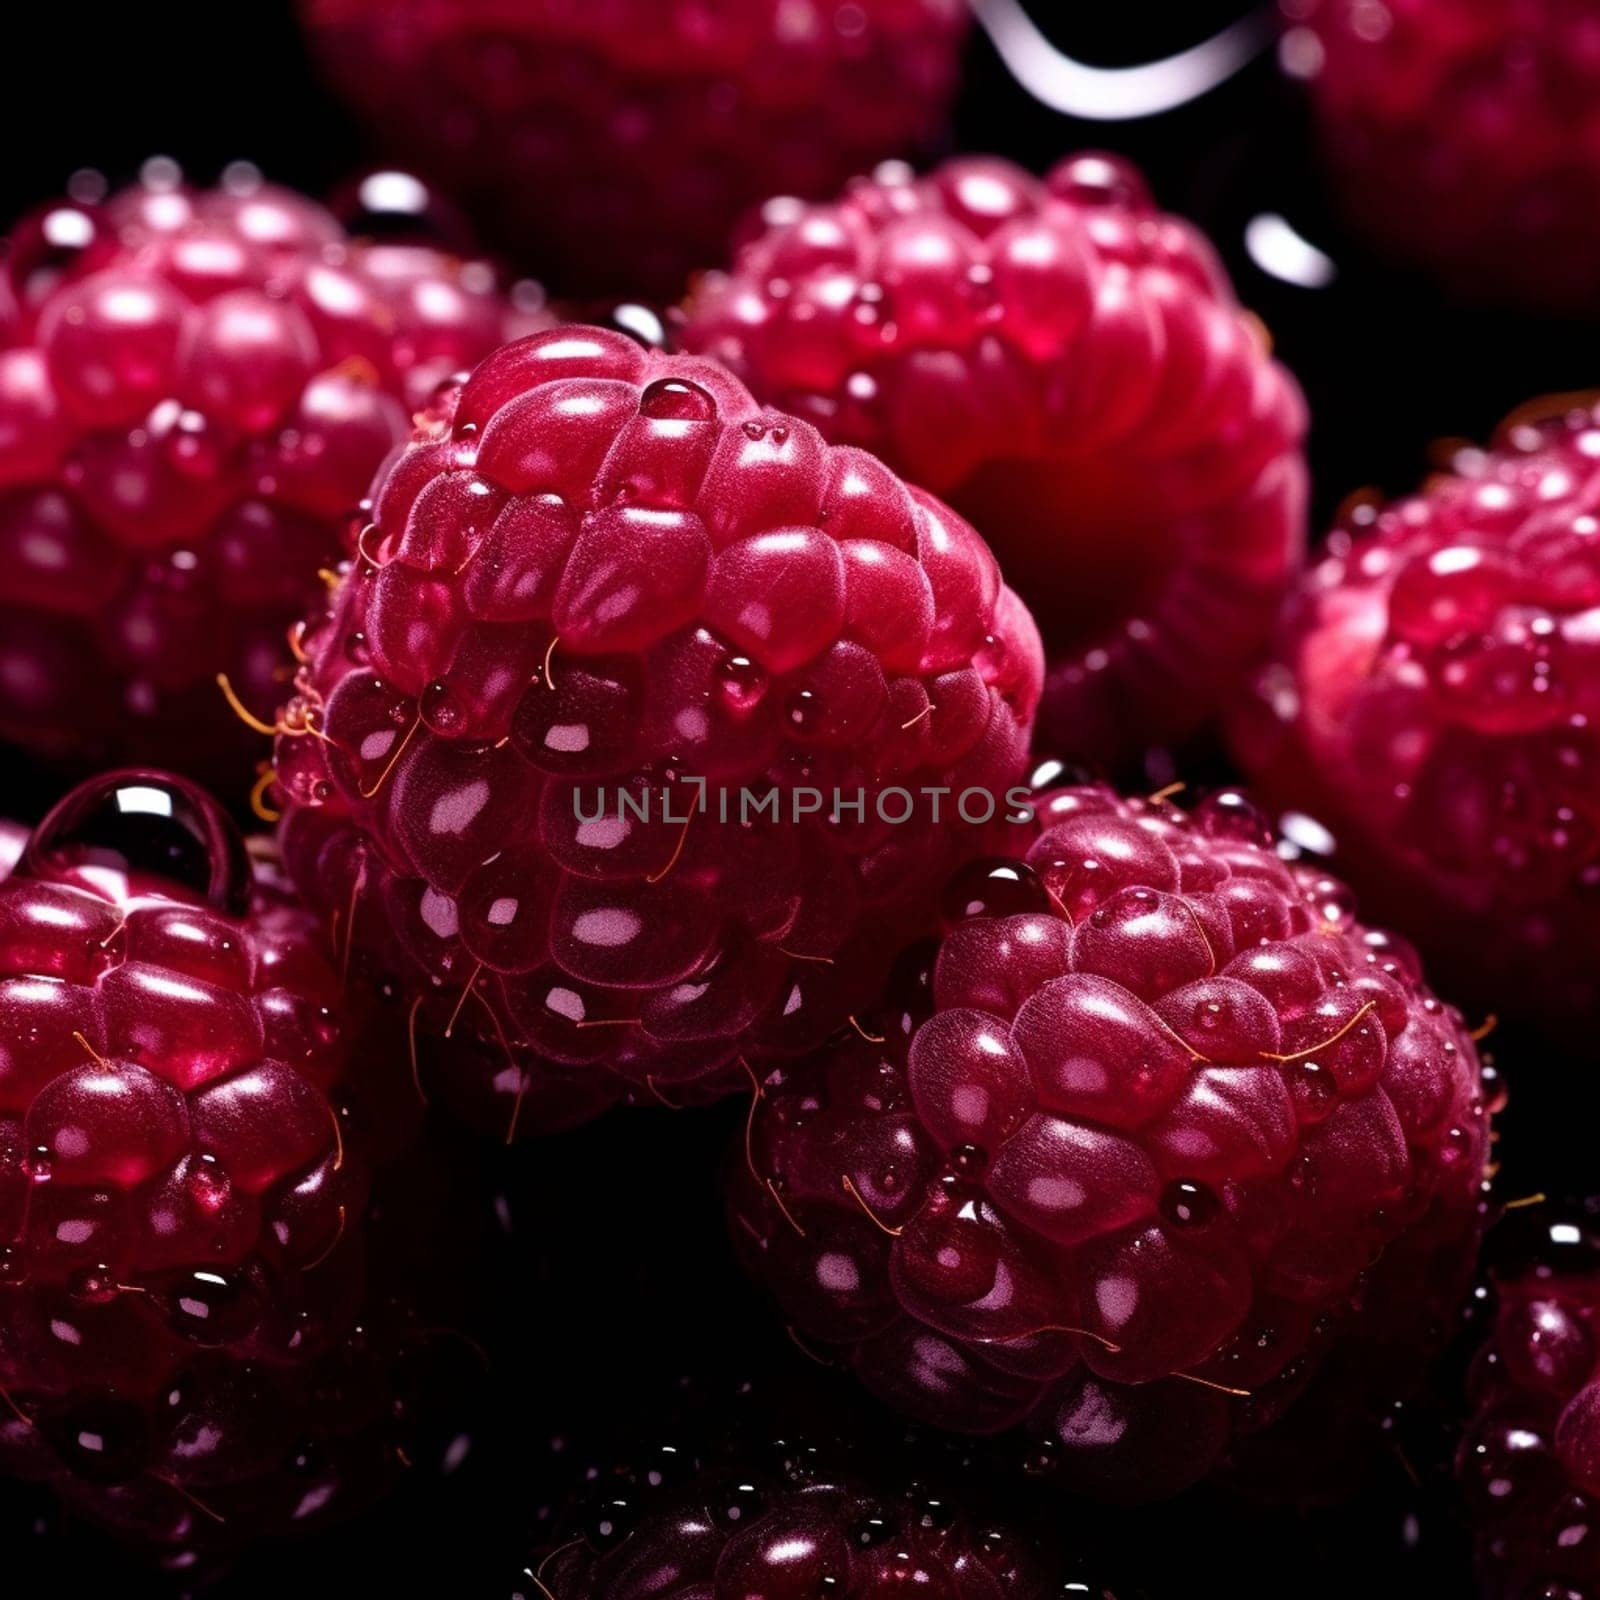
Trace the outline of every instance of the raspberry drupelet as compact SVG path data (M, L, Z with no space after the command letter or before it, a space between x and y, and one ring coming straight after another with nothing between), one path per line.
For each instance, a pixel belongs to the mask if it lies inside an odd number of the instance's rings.
M1413 1235L1470 1259L1477 1235L1489 1122L1476 1050L1458 1015L1429 992L1406 945L1357 922L1343 887L1277 855L1257 813L1232 793L1205 800L1193 814L1084 785L1047 793L1025 855L968 864L946 890L943 940L909 949L873 1032L768 1076L755 1100L730 1192L736 1244L807 1346L837 1356L885 1400L921 1420L980 1434L1026 1423L1047 1467L1072 1487L1113 1498L1147 1498L1183 1487L1217 1465L1235 1434L1267 1425L1297 1392L1362 1300L1364 1273Z
M553 0L299 0L308 35L336 92L351 99L392 150L468 204L483 228L503 240L561 292L588 297L617 293L672 298L690 271L718 261L739 215L775 192L820 196L881 158L912 155L938 136L955 89L968 18L964 0L725 0L684 5L653 0L610 0L581 6Z
M1515 1248L1490 1244L1488 1254L1501 1258L1489 1273L1494 1318L1468 1378L1470 1414L1457 1453L1457 1477L1468 1504L1485 1600L1590 1600L1600 1592L1600 1271L1600 1242L1592 1200L1580 1207L1549 1203L1528 1214L1534 1226L1518 1229Z
M393 1475L391 1396L367 1356L381 1335L362 1294L371 1170L397 1153L396 1129L381 1125L354 1046L355 1025L313 922L271 879L255 878L243 842L215 803L183 780L130 770L81 785L38 826L0 895L0 1467L51 1484L72 1507L165 1554L315 1525L375 1492Z
M1384 254L1428 271L1463 296L1594 318L1600 271L1600 24L1587 0L1278 0L1287 27L1279 55L1291 75L1308 80L1320 141L1345 211Z
M284 635L318 588L317 572L345 552L348 525L379 464L408 436L411 414L439 383L547 317L517 311L497 290L491 270L427 248L357 243L319 206L235 168L217 190L187 189L167 163L151 162L141 183L100 202L59 202L18 225L0 267L0 569L0 736L71 768L147 760L242 790L260 743L230 715L215 681L221 672L255 715L270 718L291 661Z
M968 850L984 822L1021 773L1042 670L1036 631L979 537L959 517L858 450L829 448L810 425L763 409L715 363L648 352L618 333L572 327L506 346L438 405L380 484L360 555L313 626L277 747L285 861L303 891L401 994L425 1055L451 1041L440 1083L499 1131L575 1120L625 1092L651 1091L672 1102L727 1075L741 1052L802 1049L838 1027L925 911L925 883Z
M1191 225L1156 210L1140 175L1117 157L1087 154L1068 158L1042 181L997 158L957 158L922 179L893 163L826 206L774 200L728 272L701 279L681 314L684 347L722 359L765 401L814 423L830 440L864 447L965 514L986 538L1041 626L1050 665L1039 727L1048 746L1114 764L1148 744L1183 735L1214 713L1261 643L1305 537L1304 405L1293 379L1268 356L1260 325L1239 308L1211 247Z
M1579 1037L1600 1004L1600 971L1592 955L1600 930L1600 652L1595 643L1600 571L1600 406L1557 399L1509 420L1488 450L1462 448L1418 493L1388 505L1360 497L1343 515L1322 557L1286 608L1270 659L1234 721L1232 746L1260 793L1275 806L1310 813L1333 831L1341 865L1368 906L1426 948L1438 982L1489 1010L1534 1019L1542 1028Z

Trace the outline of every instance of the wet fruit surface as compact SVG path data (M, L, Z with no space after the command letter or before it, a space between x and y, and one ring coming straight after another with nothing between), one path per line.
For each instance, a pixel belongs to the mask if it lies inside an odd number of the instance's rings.
M563 289L587 298L610 291L673 295L690 270L713 262L741 212L773 193L819 195L882 157L909 153L936 137L952 94L967 17L957 0L749 0L737 5L659 5L650 0L618 0L585 9L550 0L527 4L387 4L356 0L305 0L300 8L335 91L352 99L392 148L472 201L481 218Z
M685 306L680 334L686 346L726 361L762 399L815 423L832 441L863 446L956 505L984 534L1039 621L1051 662L1040 725L1047 745L1085 759L1124 760L1145 744L1187 733L1214 712L1262 641L1305 537L1304 408L1292 378L1268 356L1260 326L1240 310L1210 245L1191 225L1157 210L1137 169L1113 156L1086 154L1064 159L1042 181L1001 160L962 156L920 180L898 163L850 186L835 204L808 206L775 199L728 271L703 278Z
M1536 311L1594 316L1594 283L1600 271L1600 125L1594 102L1600 79L1600 32L1592 8L1578 0L1537 0L1516 5L1484 0L1279 0L1286 29L1279 58L1311 96L1323 149L1349 214L1382 253L1422 268L1471 298L1512 301Z
M871 989L896 936L925 917L920 887L1001 815L1022 767L1041 676L1037 634L982 541L958 516L860 451L828 447L809 424L763 409L716 365L646 352L624 335L574 326L505 347L441 402L379 486L361 554L306 635L308 658L281 719L277 772L286 862L305 893L398 988L427 1054L439 1045L441 1083L496 1133L573 1122L627 1092L678 1101L742 1082L740 1051L792 1051L830 1033Z
M809 1405L773 1406L773 1396L746 1384L734 1398L708 1399L689 1384L671 1397L682 1411L694 1400L701 1414L648 1422L650 1445L632 1444L633 1458L618 1467L615 1455L583 1473L582 1488L552 1521L547 1545L535 1551L512 1591L526 1600L608 1600L643 1593L665 1600L745 1600L749 1595L884 1600L910 1593L936 1600L1040 1600L1068 1592L1093 1600L1115 1600L1099 1586L1062 1590L1066 1563L995 1510L1005 1499L985 1492L980 1469L947 1442L929 1437L864 1450L859 1430Z
M801 1337L839 1356L882 1398L919 1419L978 1434L1027 1423L1068 1485L1116 1498L1169 1494L1210 1470L1236 1430L1262 1427L1294 1396L1360 1300L1368 1271L1414 1230L1436 1256L1469 1267L1476 1243L1490 1117L1475 1049L1458 1016L1428 991L1409 946L1358 923L1342 885L1275 855L1258 815L1226 795L1189 814L1088 786L1047 794L1023 861L963 868L942 943L909 950L874 1037L858 1037L762 1084L730 1190L735 1243Z
M216 190L189 189L171 164L155 161L139 184L103 199L63 201L40 209L13 229L0 283L0 565L0 736L67 766L151 759L232 786L249 775L259 738L232 718L215 682L221 672L256 716L269 718L293 661L284 635L345 545L347 524L382 459L407 436L411 411L456 370L547 318L518 312L499 294L491 271L422 246L356 244L323 209L236 165Z
M1522 1600L1522 1596L1586 1597L1600 1588L1600 1557L1594 1540L1600 1484L1600 1376L1597 1372L1596 1338L1600 1335L1600 1262L1592 1202L1582 1206L1541 1205L1517 1229L1520 1248L1492 1270L1493 1319L1469 1380L1471 1415L1457 1450L1457 1475L1473 1521L1483 1593L1491 1600Z
M1593 622L1600 587L1599 410L1577 399L1542 403L1508 420L1488 450L1462 446L1418 494L1390 504L1365 496L1351 504L1285 615L1271 660L1236 720L1234 744L1243 764L1274 804L1312 813L1331 828L1364 900L1422 944L1456 992L1474 994L1483 1010L1529 1016L1556 1034L1585 1033L1600 995L1590 951L1600 928L1600 750L1593 726L1600 696Z
M0 1384L6 1398L0 1452L8 1472L48 1480L78 1509L136 1539L180 1550L191 1542L310 1524L365 1496L387 1449L356 1442L386 1403L364 1361L360 1314L372 1159L394 1150L399 1129L377 1127L357 1088L350 1050L358 1027L308 918L269 879L257 883L234 827L203 792L154 772L130 771L76 789L34 833L0 895Z

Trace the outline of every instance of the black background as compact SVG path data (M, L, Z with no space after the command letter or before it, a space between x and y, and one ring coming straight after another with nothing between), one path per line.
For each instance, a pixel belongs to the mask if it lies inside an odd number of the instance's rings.
M578 1134L506 1154L477 1147L470 1164L511 1225L491 1228L497 1314L483 1332L496 1364L497 1401L465 1466L441 1487L424 1466L386 1511L339 1535L263 1556L228 1583L225 1593L509 1595L548 1483L552 1435L578 1440L594 1425L648 1428L653 1401L679 1371L742 1372L798 1360L727 1262L713 1178L741 1108L695 1116L629 1112ZM1146 123L1081 125L1032 104L981 39L972 42L954 145L1006 154L1038 169L1071 148L1109 146L1139 160L1163 204L1202 221L1311 398L1318 526L1347 493L1369 483L1404 491L1424 473L1431 440L1483 436L1511 407L1536 394L1600 384L1600 357L1593 329L1452 308L1430 285L1386 268L1344 233L1321 195L1301 93L1266 57L1203 102ZM288 4L77 6L56 0L7 17L0 115L0 215L7 219L55 195L81 166L126 182L150 153L174 156L197 181L210 181L230 159L249 158L271 178L320 195L379 158L311 74ZM1242 1513L1203 1495L1169 1511L1091 1518L1104 1583L1153 1596L1467 1593L1460 1519L1423 1442L1417 1489L1398 1465L1381 1469L1350 1504L1311 1514ZM164 1581L123 1567L89 1535L16 1493L0 1502L0 1586L21 1594L164 1593ZM1077 55L1109 66L1188 46L1240 12L1240 3L1069 5L1033 0L1052 33ZM1266 278L1243 252L1242 226L1259 211L1278 211L1339 263L1335 285L1313 292ZM1587 1141L1546 1138L1514 1134L1511 1187L1559 1187L1582 1175ZM13 811L35 808L37 780L12 767ZM1526 1126L1545 1123L1538 1090L1513 1111ZM1549 1095L1569 1089L1551 1069Z

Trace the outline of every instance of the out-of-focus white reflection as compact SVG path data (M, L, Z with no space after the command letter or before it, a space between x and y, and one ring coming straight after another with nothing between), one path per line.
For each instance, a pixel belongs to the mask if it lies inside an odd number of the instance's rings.
M361 181L358 192L359 203L366 209L377 214L424 215L430 200L428 188L412 174L395 170L372 172Z
M1194 47L1164 59L1132 67L1102 68L1087 66L1064 54L1039 30L1019 0L970 0L971 8L999 54L1021 86L1050 108L1079 118L1108 121L1125 120L1161 114L1196 99L1225 82L1271 43L1275 31L1265 11L1251 14Z
M1249 256L1262 271L1285 282L1307 288L1323 288L1331 284L1337 276L1337 266L1329 256L1305 239L1278 213L1261 213L1252 218L1244 229L1244 243Z

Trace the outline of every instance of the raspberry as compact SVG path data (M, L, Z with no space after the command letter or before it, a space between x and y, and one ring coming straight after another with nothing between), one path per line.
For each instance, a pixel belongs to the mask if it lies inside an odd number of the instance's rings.
M373 1493L394 1475L389 1390L374 1383L382 1318L360 1326L369 1166L387 1145L348 1065L352 1020L340 1005L340 979L319 953L312 921L269 883L254 885L243 843L211 799L182 781L133 770L87 783L62 801L33 834L15 873L0 884L0 1253L0 1467L51 1483L69 1503L134 1540L171 1550L313 1525Z
M1485 1600L1586 1600L1600 1592L1600 1552L1594 1534L1600 1491L1600 1248L1592 1203L1582 1208L1540 1207L1541 1240L1519 1239L1514 1259L1492 1273L1495 1308L1489 1335L1475 1358L1469 1382L1470 1417L1458 1447L1457 1475L1473 1516L1477 1556Z
M1600 249L1600 27L1585 0L1279 0L1289 29L1279 53L1290 73L1309 80L1321 143L1345 210L1384 253L1427 269L1464 295L1592 317Z
M775 192L820 196L866 165L932 142L954 93L967 18L963 0L727 0L685 5L626 0L574 7L565 0L300 0L303 17L332 89L351 98L390 149L437 179L563 291L592 297L613 291L671 298L689 271L718 258L740 213Z
M1239 309L1211 247L1189 224L1156 211L1140 176L1117 158L1082 154L1065 160L1042 182L997 159L960 158L921 180L893 164L824 207L776 200L728 274L704 278L686 304L681 335L686 347L722 359L765 401L816 424L831 441L865 447L960 510L991 542L1009 578L1037 613L1050 658L1040 733L1052 747L1111 762L1189 730L1212 713L1260 644L1303 539L1306 470L1300 448L1305 408L1292 378L1266 355L1259 325Z
M984 823L1022 767L1041 672L1036 632L975 532L861 451L828 448L809 425L766 411L715 364L648 352L620 334L571 327L501 349L435 409L381 483L358 560L312 631L277 749L285 860L300 887L406 997L425 1052L451 1038L445 1086L500 1130L577 1120L626 1091L711 1083L743 1050L805 1047L840 1024L899 931L924 913L924 884L977 830L952 827L963 794L973 823Z
M1430 995L1406 946L1357 922L1340 885L1280 859L1254 811L1235 794L1215 796L1191 815L1087 785L1047 794L1025 856L969 864L950 882L942 943L909 950L876 1029L764 1082L730 1196L737 1244L805 1342L834 1352L882 1397L913 1416L961 1431L992 1432L1024 1422L1039 1439L1044 1466L1075 1487L1117 1498L1167 1493L1209 1471L1237 1432L1264 1426L1293 1397L1360 1296L1365 1271L1421 1229L1441 1229L1441 1250L1474 1248L1488 1129L1476 1051L1458 1016Z
M895 1600L908 1593L931 1600L1045 1600L1067 1595L1114 1600L1101 1586L1062 1579L1059 1560L1016 1527L988 1517L979 1473L938 1440L916 1439L890 1444L812 1417L758 1422L750 1408L772 1397L745 1393L732 1405L710 1405L714 1434L703 1417L663 1431L584 1476L585 1490L513 1586L514 1600L748 1600L813 1600Z
M1270 663L1235 721L1233 744L1241 762L1271 803L1309 813L1334 831L1344 867L1367 904L1422 943L1443 983L1551 1027L1579 1027L1600 1000L1600 979L1589 953L1600 934L1600 744L1593 725L1600 710L1600 653L1593 641L1594 608L1600 601L1600 550L1594 515L1600 507L1600 407L1564 410L1546 416L1535 406L1506 425L1490 451L1465 449L1416 495L1387 506L1359 500L1334 530L1325 554L1286 609Z
M356 244L315 204L235 171L220 190L189 191L163 163L150 163L144 182L99 204L58 203L15 230L0 278L0 561L8 575L0 610L0 736L78 768L125 760L156 761L231 785L250 770L251 738L229 715L214 680L225 671L244 702L264 716L280 699L285 630L305 608L378 464L407 436L410 414L441 381L540 320L515 311L495 290L489 270L422 248Z

